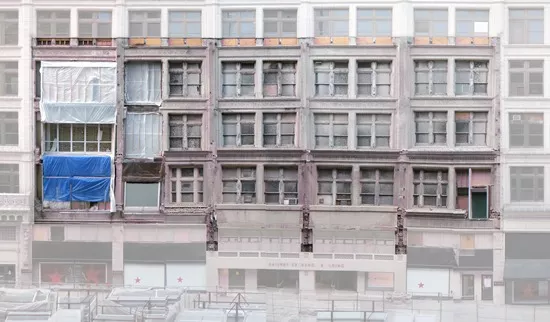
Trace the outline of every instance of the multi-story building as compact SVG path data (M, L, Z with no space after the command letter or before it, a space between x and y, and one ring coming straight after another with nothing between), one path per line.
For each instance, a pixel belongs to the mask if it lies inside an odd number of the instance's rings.
M302 290L341 289L357 291L388 290L467 299L504 301L505 290L521 287L514 279L543 276L514 276L512 265L524 265L525 253L504 258L504 239L500 230L501 178L506 232L526 230L524 211L541 214L545 205L544 182L544 85L544 6L529 8L508 3L478 2L475 6L451 2L432 4L410 1L329 4L324 1L289 1L283 4L162 1L149 6L137 1L99 1L94 7L81 3L30 0L0 6L0 14L18 12L19 45L0 53L0 63L19 60L19 77L20 87L18 99L0 97L0 112L19 110L19 144L17 149L1 145L14 139L9 126L0 129L0 152L20 167L18 179L9 167L9 180L19 180L18 198L36 201L33 234L17 228L15 239L29 244L8 263L29 274L20 280L42 284L105 283L158 286L177 285L204 288L233 288L290 287ZM22 222L32 221L30 201L21 202ZM11 35L9 19L0 21L0 42ZM504 168L500 169L501 127L503 132ZM532 230L543 231L544 223L532 221ZM511 240L528 238L509 234L505 241ZM0 74L9 76L9 62ZM11 193L15 185L1 185ZM507 27L516 33L512 42ZM526 163L526 153L536 156ZM534 288L545 288L542 279ZM12 122L7 114L0 122Z

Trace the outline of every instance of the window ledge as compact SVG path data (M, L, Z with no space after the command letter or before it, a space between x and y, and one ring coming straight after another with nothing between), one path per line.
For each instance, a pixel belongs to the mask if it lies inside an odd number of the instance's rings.
M215 208L218 210L225 210L229 211L234 210L238 211L241 210L252 210L275 211L296 211L301 210L302 206L300 205L290 205L268 204L233 204L226 203L222 204L217 204Z
M243 101L299 101L302 99L299 97L221 97L217 100L220 102L224 102Z
M371 102L375 101L388 102L397 102L398 99L394 97L359 97L355 98L345 97L322 97L314 96L316 97L312 97L308 100L315 102L329 101L348 102Z
M370 212L374 213L389 212L393 213L397 211L397 206L385 205L380 206L368 205L354 205L348 206L326 205L311 205L310 208L311 211L326 212L333 212L337 211L348 212L361 212L363 213Z
M182 101L189 102L207 102L208 100L208 98L202 97L169 97L165 99L162 101L167 102L184 102Z
M410 208L406 210L406 215L417 216L444 216L461 217L465 218L466 211L461 209L454 209L430 207L420 207L412 206L415 208Z
M18 96L0 96L0 100L5 101L21 101L22 99L22 97Z
M439 100L443 99L448 100L493 100L494 96L484 95L450 95L414 95L411 99L412 101L417 100Z
M535 101L546 100L550 100L550 98L549 97L541 96L507 96L503 98L509 101Z

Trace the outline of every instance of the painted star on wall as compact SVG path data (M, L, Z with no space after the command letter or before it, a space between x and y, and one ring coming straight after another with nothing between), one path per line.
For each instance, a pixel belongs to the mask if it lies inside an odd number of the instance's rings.
M62 282L62 280L63 276L56 271L54 273L48 274L49 279L50 277L50 282L58 284Z
M418 285L419 288L424 288L424 285L421 281Z
M140 283L141 279L138 277L135 278L135 283L138 284Z
M98 284L100 283L100 279L99 274L102 272L94 268L89 268L85 273L85 275L87 282L92 283Z
M178 283L182 283L183 279L182 277L178 277L177 279Z

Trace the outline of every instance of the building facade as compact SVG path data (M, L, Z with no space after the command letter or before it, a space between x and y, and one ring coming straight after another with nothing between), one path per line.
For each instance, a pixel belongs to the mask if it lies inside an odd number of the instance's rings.
M78 2L25 0L2 3L0 10L7 22L0 28L4 84L13 84L13 70L18 70L18 93L8 86L0 99L5 127L0 129L0 151L8 173L1 198L20 202L5 202L6 221L15 213L23 214L5 226L16 227L14 247L23 242L22 253L12 249L7 264L15 266L17 281L44 285L100 283L254 290L265 287L297 288L303 291L333 289L361 292L383 290L466 299L519 302L511 295L518 289L543 290L547 278L535 271L533 276L514 275L514 265L525 265L524 260L543 260L542 255L511 254L505 246L508 240L546 237L512 235L528 232L544 233L545 183L544 97L548 90L544 82L547 5L484 1L472 5L449 2L434 4L417 1L330 3L323 1L289 1L283 4L161 1L153 6L130 0L98 1L93 7ZM17 114L18 144L13 144L13 111ZM17 44L13 44L14 25L20 30ZM547 300L542 292L532 301ZM15 178L14 163L20 168Z

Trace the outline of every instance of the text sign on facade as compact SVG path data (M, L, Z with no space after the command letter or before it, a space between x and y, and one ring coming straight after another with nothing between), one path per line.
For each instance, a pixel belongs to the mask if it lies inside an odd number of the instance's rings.
M268 263L268 267L270 268L274 268L297 269L343 269L345 268L344 264L326 264L304 263L292 263L274 262L270 262L272 263Z

